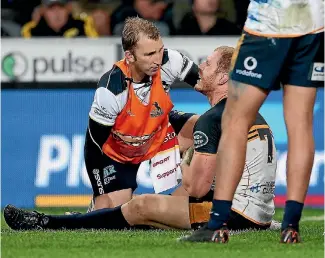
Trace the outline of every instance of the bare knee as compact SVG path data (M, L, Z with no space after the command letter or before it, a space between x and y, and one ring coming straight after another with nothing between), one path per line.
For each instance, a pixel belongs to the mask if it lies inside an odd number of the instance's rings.
M95 197L94 201L93 210L97 210L105 208L113 208L113 203L109 196L105 195L102 195Z
M96 210L106 208L113 208L121 205L128 202L132 197L132 193L131 189L124 189L122 190L116 191L109 193L105 194L95 197L95 201L94 210Z
M149 220L150 215L150 211L152 208L153 201L152 203L151 199L151 195L147 194L143 194L145 195L141 195L137 196L131 200L128 204L128 209L130 213L131 213L133 218L136 222L136 224L139 224L144 223Z

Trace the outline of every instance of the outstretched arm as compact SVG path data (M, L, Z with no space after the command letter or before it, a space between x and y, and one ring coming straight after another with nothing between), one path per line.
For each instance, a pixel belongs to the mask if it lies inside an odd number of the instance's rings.
M191 59L177 50L169 49L165 49L164 54L162 65L162 71L165 76L168 80L168 84L171 84L177 80L185 82L194 88L199 78L199 72L198 65L194 63Z

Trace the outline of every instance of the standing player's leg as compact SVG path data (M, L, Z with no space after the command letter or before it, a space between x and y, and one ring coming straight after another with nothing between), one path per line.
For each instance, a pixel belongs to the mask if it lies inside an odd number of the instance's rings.
M294 228L298 230L298 222L299 222L304 201L308 187L313 164L314 156L313 121L313 110L316 93L316 88L299 87L290 85L286 85L284 88L284 114L288 137L287 175L287 207L286 214L288 218L285 218L282 225L282 231L290 225ZM292 213L293 216L299 216L296 218L289 218L287 212Z
M212 229L219 229L227 219L229 215L231 205L234 194L242 175L244 168L247 144L247 137L249 129L255 120L257 112L267 96L267 92L263 90L250 85L234 81L231 81L229 85L228 97L226 107L222 119L222 135L220 141L218 150L216 176L216 184L214 194L214 202L217 207L212 211L219 214L215 220L209 220L209 227ZM226 208L227 212L224 219L223 217L219 218L222 213L218 212L224 208Z
M289 243L294 242L300 242L299 231L299 224L306 194L308 189L313 164L314 156L313 121L313 111L316 95L316 87L324 87L324 72L321 72L321 68L324 67L324 32L319 34L307 35L296 39L295 50L291 57L290 62L287 66L291 69L283 76L287 76L284 80L286 83L283 94L284 108L284 114L288 137L287 177L287 199L282 226L282 234L281 242Z

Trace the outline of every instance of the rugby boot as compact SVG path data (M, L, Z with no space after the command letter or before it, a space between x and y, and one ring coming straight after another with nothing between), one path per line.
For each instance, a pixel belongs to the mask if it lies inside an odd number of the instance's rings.
M44 227L48 222L49 219L43 214L36 211L26 211L22 209L17 208L12 205L7 205L4 209L4 217L6 222L11 229L18 230L39 230L44 229Z
M280 243L288 243L286 244L300 243L302 242L299 233L296 229L289 227L288 227L282 231L281 234Z
M195 231L190 235L182 237L178 239L179 241L196 242L206 242L223 243L227 243L229 240L229 231L225 223L222 228L221 228L217 230L212 230L208 228L206 223L206 225Z

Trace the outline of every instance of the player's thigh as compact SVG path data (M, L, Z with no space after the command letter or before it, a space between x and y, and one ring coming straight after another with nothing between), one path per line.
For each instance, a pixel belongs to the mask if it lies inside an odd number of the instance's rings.
M268 92L263 89L250 85L236 81L230 81L228 89L228 97L224 112L222 118L222 129L225 130L226 128L231 129L237 130L238 129L237 125L241 127L244 130L241 132L235 131L239 133L247 134L248 130L252 125L256 118L258 111L268 95Z
M320 33L318 34L312 34L297 38L295 38L295 43L291 53L290 58L287 63L286 71L283 75L282 80L285 85L283 93L284 109L285 120L289 131L291 127L295 131L300 127L312 126L313 110L316 94L316 89L319 87L324 87L324 33Z
M310 87L305 87L293 85L285 85L283 91L284 113L285 121L289 130L290 124L293 130L297 130L299 127L312 126L313 116L313 112L315 101L317 89L316 88Z
M169 121L174 129L178 139L180 147L180 151L181 153L193 145L193 136L192 138L193 130L194 126L199 117L200 116L193 113L189 113L181 112L176 110L172 110L169 114Z
M189 212L189 208L188 197L184 196L174 196L154 194L145 194L134 197L130 202L122 206L122 212L126 219L131 225L144 224L150 224L150 221L157 222L171 227L178 228L182 228L186 229L190 228Z
M85 162L87 170L88 175L92 186L93 192L95 199L95 208L97 208L100 204L101 208L108 207L115 207L124 203L128 201L132 198L132 193L137 187L136 177L139 165L135 164L124 164L117 162L109 157L105 155L96 153L92 154L89 150L88 153L85 157Z
M244 32L237 44L237 46L232 58L230 75L231 80L239 82L243 84L251 85L268 91L280 89L279 79L283 68L284 67L292 45L292 39L284 38L272 38L252 35L246 32Z
M310 34L299 37L292 39L293 43L291 46L290 51L287 58L286 64L281 75L281 82L285 85L292 85L304 87L312 87L310 88L324 87L324 32L322 33L314 34Z
M239 41L232 59L231 70L230 74L231 80L229 84L228 94L228 98L224 114L225 118L231 118L239 124L242 120L252 122L254 119L258 110L271 90L276 90L280 88L280 76L282 69L285 65L288 54L292 43L292 39L268 38L244 33ZM227 119L225 119L224 124L227 125Z

